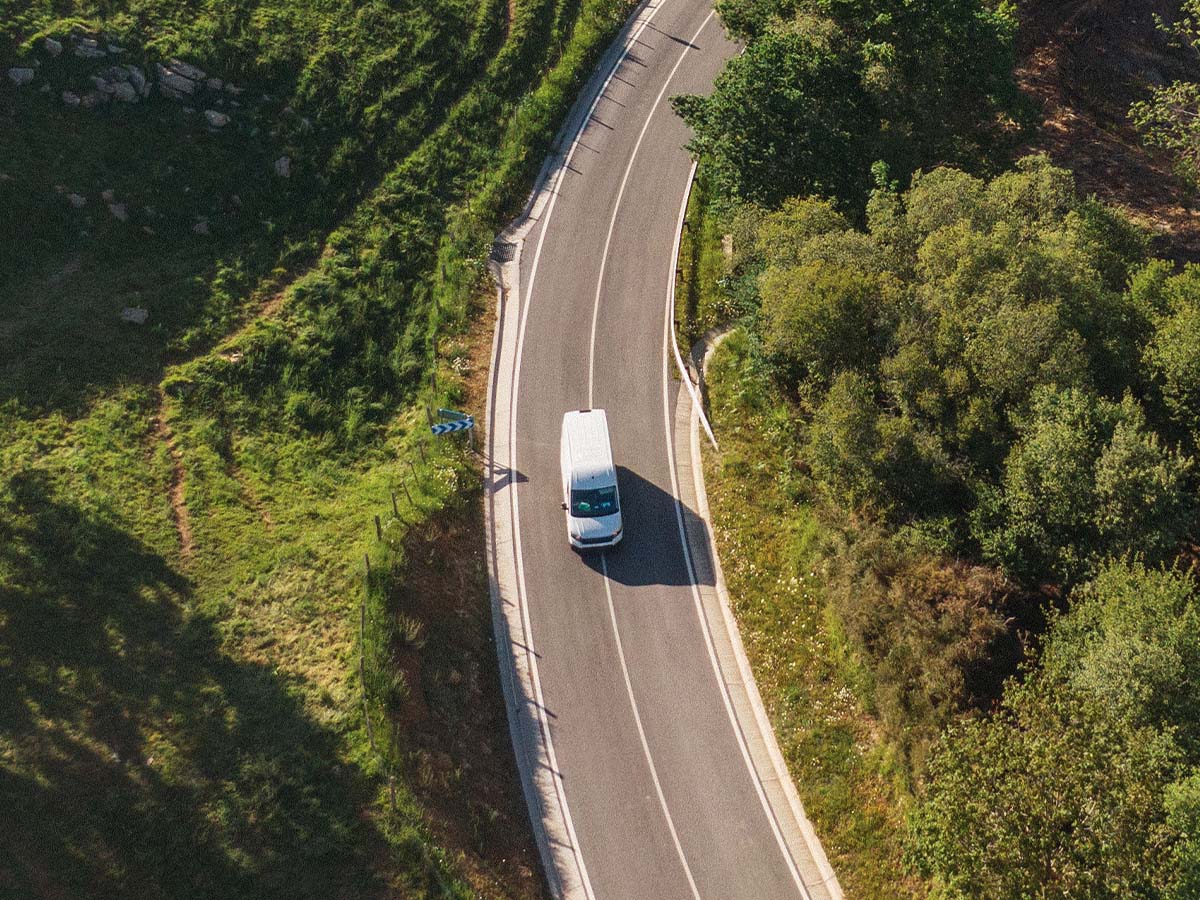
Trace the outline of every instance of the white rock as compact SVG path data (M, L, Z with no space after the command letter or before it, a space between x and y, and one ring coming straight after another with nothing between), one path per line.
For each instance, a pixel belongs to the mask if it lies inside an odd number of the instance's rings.
M185 94L189 95L193 93L196 86L194 81L178 73L169 70L165 70L160 73L160 86L169 88L181 94Z
M109 211L117 220L124 222L128 221L128 214L125 204L121 203L109 203L108 206Z
M91 91L83 95L81 102L82 107L89 109L107 102L109 98L108 95L95 91Z
M145 75L139 67L132 65L125 65L124 69L127 74L127 79L142 96L146 96L148 92L148 83Z
M213 77L207 79L206 83L207 87L211 90L217 91L221 90L223 86L223 81L219 78Z
M192 227L192 232L198 235L208 235L210 232L207 220L201 220L196 222Z
M206 77L205 72L197 67L175 58L169 61L170 68L175 72L195 82L202 80Z
M274 171L277 176L285 178L290 177L290 157L285 155L278 158L274 163Z
M33 81L35 73L34 69L29 67L10 67L7 73L11 82L19 86L28 84Z
M53 38L47 37L42 41L43 48L48 54L54 57L58 57L63 52L63 44Z
M114 43L107 43L106 46L109 53L114 54L121 54L125 52L125 48L121 47Z
M100 48L96 40L89 38L76 38L76 42L73 51L76 56L88 59L102 58L106 55L104 50Z
M70 91L62 91L61 98L63 103L69 106L79 106L81 102L80 96Z
M101 191L101 197L104 202L111 203L115 201L115 192L112 188Z
M51 89L49 83L43 83L38 89L40 93L50 93Z
M207 108L204 112L204 116L208 124L215 128L223 127L229 123L230 117L224 113Z
M99 92L106 94L115 94L116 87L113 83L98 75L93 75L88 78Z
M244 89L233 84L227 82L224 87L224 90L234 96L238 96L243 93Z
M183 99L186 95L160 82L158 85L158 89L160 94L171 99L178 100Z
M147 321L149 311L143 308L130 307L126 307L121 310L120 317L123 322L142 325Z
M128 82L120 82L115 85L114 96L119 100L129 103L136 102L139 98L139 94L134 85Z
M85 206L87 201L85 197L76 193L67 194L67 198L73 208L79 209Z

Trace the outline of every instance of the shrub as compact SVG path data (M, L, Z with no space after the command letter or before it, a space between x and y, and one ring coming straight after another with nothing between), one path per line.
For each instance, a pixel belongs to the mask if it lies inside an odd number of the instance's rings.
M855 531L842 531L827 550L828 585L827 596L855 651L863 658L874 680L870 699L889 742L900 750L910 776L917 779L924 770L925 756L942 729L964 711L981 704L996 693L1000 680L1008 673L1004 661L1012 654L996 652L1011 638L1009 616L1017 590L993 569L945 559L869 525Z

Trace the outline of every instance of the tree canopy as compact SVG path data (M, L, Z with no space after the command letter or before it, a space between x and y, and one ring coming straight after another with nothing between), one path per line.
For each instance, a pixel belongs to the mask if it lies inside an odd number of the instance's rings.
M1046 580L1066 585L1088 578L1106 558L1136 551L1152 562L1169 558L1189 531L1195 507L1192 462L1200 371L1192 346L1200 337L1200 278L1193 269L1175 276L1146 261L1144 236L1114 212L1076 194L1071 174L1032 156L990 182L948 167L918 174L903 194L883 181L869 199L866 231L855 230L822 199L791 199L772 212L761 213L735 276L752 282L758 296L760 342L780 381L806 411L807 458L818 494L847 511L866 509L895 525L948 516L958 521L956 551L999 565L1011 576L1032 586Z
M931 758L927 790L910 820L910 854L918 869L935 878L944 896L1004 898L1051 898L1193 898L1200 883L1200 769L1195 685L1200 666L1200 609L1191 577L1127 561L1108 564L1096 579L1076 592L1071 611L1052 623L1041 664L1023 685L1011 687L998 714L952 727Z
M905 176L919 168L944 162L977 168L1002 151L1004 133L1010 131L1017 97L1011 76L1015 19L1011 5L973 0L720 0L716 6L730 32L748 42L745 54L729 62L710 97L681 97L676 104L696 133L692 149L709 160L715 178L727 194L773 206L791 195L820 194L859 207L870 187L869 166L880 159Z

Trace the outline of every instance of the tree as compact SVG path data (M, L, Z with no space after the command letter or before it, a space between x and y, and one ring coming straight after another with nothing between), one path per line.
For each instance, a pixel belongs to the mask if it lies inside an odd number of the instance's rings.
M1155 321L1153 335L1145 352L1145 358L1161 390L1164 401L1174 421L1190 435L1193 444L1200 442L1200 266L1190 265L1179 275L1161 280L1154 286L1155 302L1166 309Z
M1166 559L1189 532L1195 507L1186 484L1193 460L1161 446L1159 436L1147 429L1141 408L1128 399L1122 405L1122 417L1115 425L1111 439L1096 462L1095 473L1096 525L1102 552L1137 552L1152 560Z
M1200 184L1200 85L1186 80L1178 80L1153 90L1150 97L1131 106L1130 116L1135 126L1150 144L1170 151L1174 155L1176 172L1194 186ZM1200 0L1183 0L1178 17L1170 24L1158 18L1157 25L1175 45L1186 49L1193 55L1200 56Z
M1093 580L1072 593L1070 612L1053 619L1041 661L1046 675L1096 699L1121 719L1136 727L1149 726L1176 735L1191 764L1200 764L1200 698L1194 687L1200 680L1200 610L1193 576L1173 571L1149 568L1137 559L1108 563Z
M1191 460L1161 446L1156 435L1148 431L1143 411L1131 397L1117 405L1080 389L1057 390L1047 387L1036 392L1032 413L1006 462L1000 489L984 491L974 517L974 530L986 556L1028 582L1052 574L1057 581L1070 583L1089 576L1104 557L1137 552L1154 561L1164 559L1189 529L1193 505L1185 483Z
M874 367L882 353L876 325L886 289L880 278L818 263L801 266L768 268L760 278L763 320L762 330L764 347L782 368L793 385L804 379L823 390L839 371Z
M816 194L843 199L863 196L872 137L878 128L857 74L858 57L840 29L829 20L807 15L788 22L773 24L747 46L745 53L730 60L717 79L711 97L685 96L674 99L674 106L696 133L690 147L696 156L710 159L716 184L726 195L775 207L788 197Z
M882 439L878 426L879 414L872 383L858 372L842 372L835 378L822 404L814 414L808 433L807 454L814 479L840 507L852 509L866 505L886 504L882 474Z
M1014 17L1010 6L977 0L722 0L717 6L731 34L748 41L745 55L730 60L709 98L681 97L676 106L695 131L692 152L708 159L725 194L775 207L785 197L818 193L836 199L848 208L860 209L869 189L868 166L882 159L903 179L921 167L947 162L978 168L992 155L1003 152L999 121L1014 106L1017 95L1012 77Z
M926 791L910 821L911 860L921 871L936 878L950 897L1040 898L1111 897L1195 898L1200 882L1200 702L1194 690L1200 675L1200 609L1193 577L1127 560L1107 564L1093 581L1073 591L1068 613L1052 617L1039 668L1031 669L1024 684L1011 686L997 715L951 728L933 754Z
M1086 391L1042 389L1035 400L1032 419L1006 462L1000 492L986 495L976 516L976 533L986 557L1000 564L1010 573L1031 581L1048 572L1058 581L1072 581L1086 574L1095 546L1093 527L1095 463L1107 438L1113 407ZM994 516L998 522L986 523L987 516Z
M1132 727L1107 706L1048 678L1035 677L1028 685L1010 687L1002 709L992 719L967 721L948 730L929 762L927 786L909 821L909 862L923 875L933 878L943 897L967 900L986 897L990 900L1052 900L1158 898L1176 882L1175 848L1179 833L1167 819L1163 794L1180 772L1180 753L1170 736L1145 727Z

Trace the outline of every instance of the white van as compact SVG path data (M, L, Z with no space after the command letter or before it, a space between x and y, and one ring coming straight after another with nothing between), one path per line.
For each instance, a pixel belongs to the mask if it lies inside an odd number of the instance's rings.
M560 455L563 492L562 508L566 511L568 538L573 547L583 549L615 546L622 539L622 521L616 472L613 462L606 417L604 409L569 411L563 417Z

